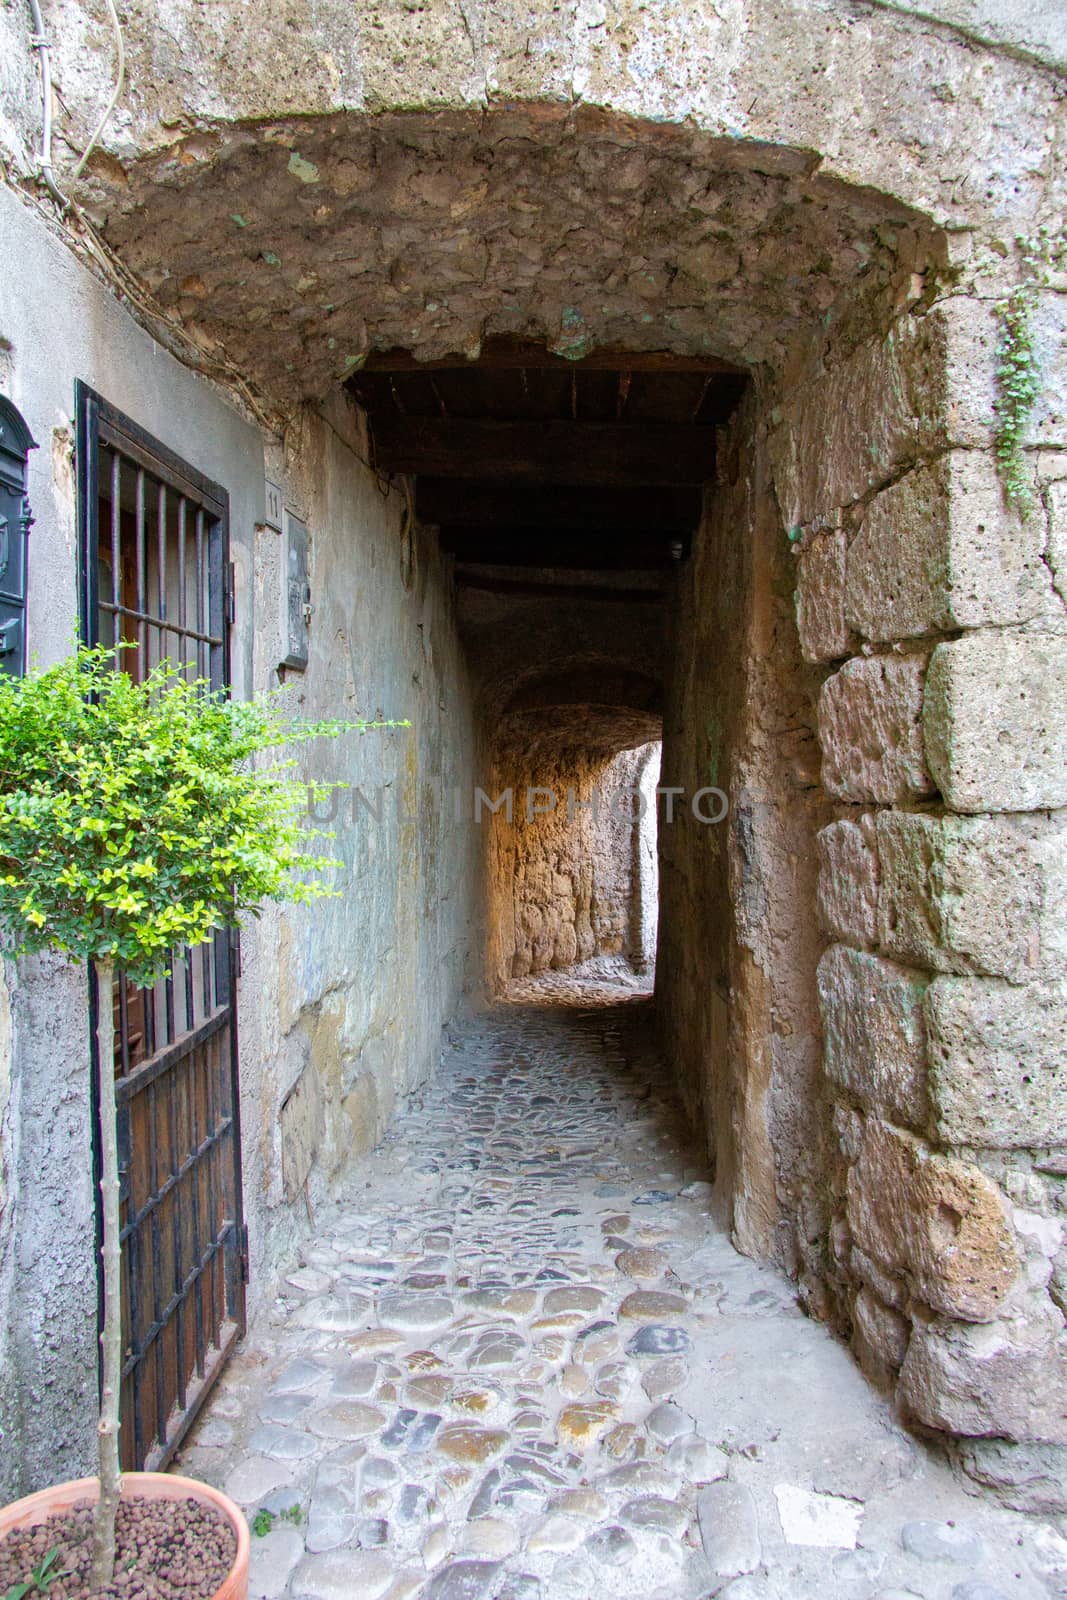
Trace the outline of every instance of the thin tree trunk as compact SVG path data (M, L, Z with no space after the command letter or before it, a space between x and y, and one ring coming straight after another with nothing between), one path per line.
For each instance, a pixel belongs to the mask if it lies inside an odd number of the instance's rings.
M113 990L114 964L110 959L96 961L97 996L97 1049L99 1088L101 1163L103 1294L103 1324L100 1336L102 1359L102 1386L99 1428L99 1471L100 1493L94 1519L92 1584L99 1589L112 1581L115 1556L115 1521L121 1489L118 1444L122 1345L120 1269L120 1213L114 1055Z

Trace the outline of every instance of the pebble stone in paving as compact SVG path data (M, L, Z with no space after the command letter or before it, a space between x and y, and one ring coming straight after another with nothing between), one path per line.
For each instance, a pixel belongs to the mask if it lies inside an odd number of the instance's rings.
M790 1285L769 1266L740 1258L711 1217L711 1189L699 1154L688 1143L653 1043L650 1007L640 982L616 965L608 972L558 974L513 988L507 1003L455 1030L436 1079L406 1103L376 1153L352 1165L349 1189L324 1211L224 1376L178 1467L225 1486L249 1513L274 1512L273 1531L253 1540L250 1600L701 1600L714 1594L738 1600L896 1600L1033 1600L1067 1592L1067 1544L1056 1529L973 1495L943 1461L903 1433L829 1332L800 1314Z

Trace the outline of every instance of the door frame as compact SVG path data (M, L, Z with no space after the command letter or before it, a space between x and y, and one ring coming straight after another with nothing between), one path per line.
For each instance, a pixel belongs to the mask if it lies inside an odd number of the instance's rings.
M206 512L211 520L207 540L206 578L208 603L218 600L219 645L206 648L212 689L230 690L230 638L234 615L234 586L229 554L229 500L227 492L79 379L75 391L79 637L84 644L98 644L100 608L98 557L100 534L100 449L103 444ZM210 957L216 986L224 989L228 1019L212 1031L229 1030L228 1067L233 1175L234 1219L226 1234L224 1273L228 1316L220 1325L232 1329L210 1360L203 1351L203 1371L178 1379L184 1405L166 1419L165 1438L143 1439L139 1416L122 1418L128 1438L134 1434L133 1466L143 1470L162 1470L178 1448L246 1328L246 1285L248 1281L248 1241L243 1202L237 998L239 949L235 930L218 934ZM97 1031L100 998L92 965L88 969L92 1167L94 1194L98 1328L103 1320L102 1216ZM142 1362L150 1345L176 1313L173 1295L161 1322L157 1318L136 1355L135 1366ZM130 1146L127 1129L123 1197L128 1199ZM165 1043L153 1056L163 1057L170 1047ZM188 1286L178 1297L179 1307L189 1293ZM124 1343L124 1373L130 1352ZM123 1151L120 1105L120 1160Z

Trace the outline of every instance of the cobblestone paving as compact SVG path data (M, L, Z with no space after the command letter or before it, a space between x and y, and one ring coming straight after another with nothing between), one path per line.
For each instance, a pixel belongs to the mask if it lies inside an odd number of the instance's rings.
M648 1009L637 985L554 978L515 989L509 1003L465 1026L447 1051L438 1079L405 1107L378 1153L358 1166L349 1191L317 1227L224 1379L179 1468L224 1485L265 1533L253 1538L252 1597L318 1600L603 1600L609 1596L678 1600L721 1594L733 1600L906 1600L993 1600L1067 1593L1067 1544L1054 1529L967 1493L945 1465L902 1432L829 1333L800 1314L788 1283L771 1269L739 1257L708 1217L709 1186L681 1129L651 1042Z

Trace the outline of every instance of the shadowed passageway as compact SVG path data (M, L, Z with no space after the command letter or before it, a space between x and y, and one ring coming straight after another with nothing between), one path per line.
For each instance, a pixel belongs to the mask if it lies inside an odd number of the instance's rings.
M268 1531L254 1541L252 1596L322 1599L577 1600L614 1594L672 1600L722 1593L745 1600L908 1593L928 1598L1041 1595L1018 1546L1026 1521L986 1503L978 1511L944 1465L902 1432L829 1331L805 1318L776 1270L740 1257L708 1217L710 1188L684 1135L654 1046L648 994L615 963L585 977L556 973L511 989L506 1003L454 1032L437 1080L413 1100L283 1277L273 1310L253 1328L184 1457L185 1466L224 1485Z

